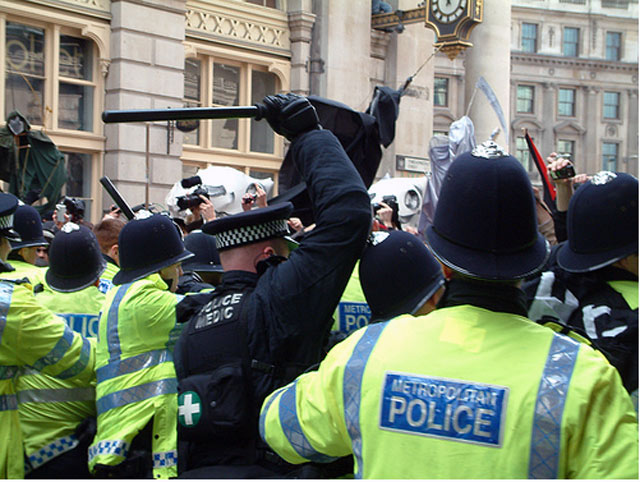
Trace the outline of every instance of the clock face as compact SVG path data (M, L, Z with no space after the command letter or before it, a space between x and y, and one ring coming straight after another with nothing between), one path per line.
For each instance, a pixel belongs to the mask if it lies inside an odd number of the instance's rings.
M451 23L459 19L464 13L466 8L467 0L432 0L431 8L434 16L437 20L443 23Z

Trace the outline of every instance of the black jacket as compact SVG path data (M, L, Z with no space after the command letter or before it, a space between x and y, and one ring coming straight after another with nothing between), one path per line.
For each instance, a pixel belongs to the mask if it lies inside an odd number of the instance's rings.
M213 370L226 363L214 353L226 351L234 341L223 337L232 336L234 340L243 335L225 335L219 328L195 333L195 323L202 305L222 293L244 292L240 318L246 323L247 355L253 364L249 378L251 395L250 428L252 443L245 441L235 444L211 434L211 442L190 444L188 468L214 464L247 465L257 462L253 454L258 443L258 413L264 397L320 360L323 343L332 323L332 314L341 296L366 240L371 222L370 200L363 182L334 135L326 130L310 131L294 141L290 148L297 167L307 184L317 224L285 262L269 264L261 275L243 271L225 272L215 293L186 298L179 306L179 317L192 316L175 347L175 360L179 381L190 374Z
M542 273L540 277L525 284L524 289L528 298L530 319L537 321L546 315L558 318L569 326L585 333L595 347L599 349L618 370L626 389L630 392L638 388L638 309L631 309L621 294L616 291L609 285L608 281L637 281L637 277L626 271L609 266L593 272L577 274L569 273L556 266L550 270Z

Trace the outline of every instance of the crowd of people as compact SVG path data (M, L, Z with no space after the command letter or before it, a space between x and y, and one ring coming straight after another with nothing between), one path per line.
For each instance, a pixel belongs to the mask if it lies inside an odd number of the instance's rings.
M448 169L425 239L394 224L388 204L373 209L364 183L335 136L320 126L316 111L305 97L281 94L263 99L270 127L290 141L294 162L307 186L315 223L306 227L292 215L292 203L268 204L263 189L245 196L241 213L218 218L210 201L203 196L185 223L144 209L126 223L115 206L95 226L78 219L41 220L39 213L10 194L0 192L0 418L6 434L0 441L0 476L6 478L420 478L638 478L638 179L628 174L609 171L555 179L556 206L547 206L519 162L491 140L457 156ZM560 172L571 162L553 153L547 160L550 173Z

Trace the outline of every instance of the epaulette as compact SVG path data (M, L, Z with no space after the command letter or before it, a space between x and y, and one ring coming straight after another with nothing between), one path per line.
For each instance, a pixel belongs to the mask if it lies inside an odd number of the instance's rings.
M540 319L535 322L549 328L556 332L567 336L582 344L595 348L585 333L577 328L568 326L558 318L549 315L545 315Z

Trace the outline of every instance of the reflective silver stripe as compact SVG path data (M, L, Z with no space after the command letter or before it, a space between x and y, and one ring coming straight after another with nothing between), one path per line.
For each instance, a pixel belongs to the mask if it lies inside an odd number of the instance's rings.
M123 440L103 440L89 447L88 453L90 462L96 457L102 455L114 455L126 458L130 447L130 444Z
M49 403L64 402L91 401L95 400L95 389L88 387L81 387L77 388L47 389L33 389L20 391L17 395L18 403Z
M64 332L62 336L51 351L46 355L38 360L32 365L36 370L40 371L46 367L54 364L60 361L71 346L74 339L74 332L64 323Z
M14 284L5 282L0 282L0 345L2 342L2 338L4 330L6 323L8 312L10 307Z
M104 366L96 369L96 376L98 383L123 375L127 374L166 362L173 362L173 357L171 352L167 350L156 350L124 359L111 362Z
M0 366L0 380L5 380L13 378L16 376L19 370L19 367L15 366Z
M126 283L119 287L115 295L107 315L107 341L109 353L109 361L112 362L120 359L121 355L121 349L118 331L119 307L122 300L131 283Z
M173 451L163 452L153 452L153 467L154 469L170 467L177 465L177 451Z
M269 409L272 404L276 399L281 392L285 390L289 386L285 386L275 391L268 399L264 408L261 412L259 420L259 432L262 440L266 442L265 428L266 418Z
M558 334L554 335L539 386L534 415L529 466L529 478L540 479L553 479L559 476L558 471L559 455L561 444L561 433L563 413L566 397L577 357L579 350L580 344L568 337Z
M16 394L6 394L4 395L0 395L0 412L4 411L13 410L17 410L18 406Z
M280 399L279 408L279 417L283 432L292 447L300 456L313 462L326 463L336 460L336 458L328 456L317 451L312 447L301 427L298 418L296 406L296 393L297 379L294 383L286 388Z
M125 389L111 393L102 397L96 402L97 414L99 415L109 410L122 406L166 394L177 393L177 382L176 378L169 378L163 380L155 381Z
M83 337L83 342L80 356L77 362L72 366L66 370L55 376L60 379L65 379L72 378L83 372L89 363L91 355L91 346L89 340Z
M69 435L52 442L39 450L28 456L29 465L25 466L25 472L29 472L36 469L58 456L75 448L79 444L79 440L73 435Z
M357 465L357 470L354 478L363 478L362 443L360 425L360 406L363 374L369 357L388 322L369 325L361 338L357 343L350 358L345 366L343 381L343 393L344 415L347 430L352 441L352 449Z

